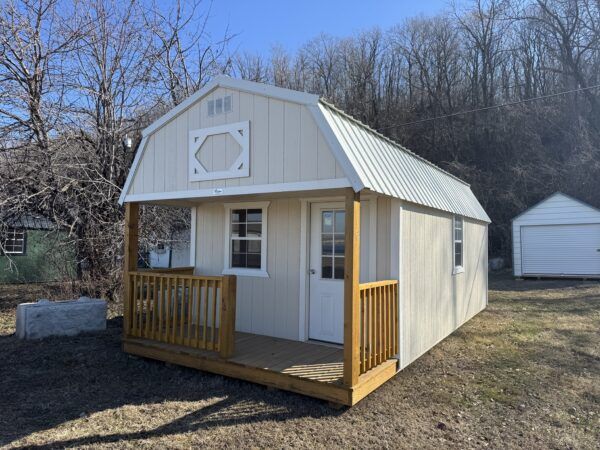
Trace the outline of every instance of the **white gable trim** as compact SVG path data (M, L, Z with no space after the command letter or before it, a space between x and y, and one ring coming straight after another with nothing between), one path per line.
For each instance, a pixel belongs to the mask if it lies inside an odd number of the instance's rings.
M138 146L133 162L122 190L119 199L119 204L122 205L123 204L128 193L132 182L139 165L142 156L144 152L148 141L148 137L144 137Z
M344 178L330 179L309 181L256 185L224 187L178 191L162 192L128 195L124 197L124 202L143 202L167 200L180 200L210 198L229 196L278 193L285 192L305 191L335 189L352 187L348 179Z
M307 107L314 119L319 129L322 133L332 152L334 157L342 169L344 173L350 182L355 192L358 192L365 188L365 184L356 170L354 165L341 145L323 113L319 104L309 105Z

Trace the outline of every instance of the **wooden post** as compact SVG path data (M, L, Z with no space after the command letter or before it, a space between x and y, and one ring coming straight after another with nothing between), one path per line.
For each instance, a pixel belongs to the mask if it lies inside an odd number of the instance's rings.
M345 256L344 279L344 358L343 380L344 384L351 387L357 385L360 372L360 348L359 344L360 324L359 284L360 262L360 193L355 193L352 189L348 189L346 194L345 211Z
M128 336L130 329L132 292L129 273L137 269L139 227L139 204L135 203L126 203L125 208L124 252L123 288L124 326L124 336Z
M222 358L228 358L233 355L235 347L235 331L236 309L236 287L237 281L235 275L224 275L222 284L220 320L219 337L219 356Z

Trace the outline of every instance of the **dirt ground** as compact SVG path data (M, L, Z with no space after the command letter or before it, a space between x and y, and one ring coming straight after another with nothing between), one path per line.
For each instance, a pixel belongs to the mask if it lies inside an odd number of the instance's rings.
M286 447L517 448L600 448L600 283L579 281L513 281L508 274L491 278L488 308L352 409L334 410L321 401L228 378L126 356L120 349L121 322L117 311L112 311L107 332L71 338L56 338L24 343L13 336L16 303L57 294L58 287L0 287L0 445L10 448L65 447L158 447L187 448L193 446L228 447Z

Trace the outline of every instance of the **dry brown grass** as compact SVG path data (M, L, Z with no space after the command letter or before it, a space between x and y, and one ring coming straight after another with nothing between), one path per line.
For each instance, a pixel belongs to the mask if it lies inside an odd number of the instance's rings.
M157 362L131 358L120 351L120 318L112 318L107 333L23 343L10 335L14 330L14 307L18 300L15 288L0 288L0 445L11 447L185 447L196 446L227 447L391 447L422 448L445 447L476 448L487 446L494 448L599 448L600 436L600 283L576 281L514 281L507 276L491 280L490 307L352 409L334 410L321 401L285 392L272 391L256 385ZM34 288L28 295L38 297Z

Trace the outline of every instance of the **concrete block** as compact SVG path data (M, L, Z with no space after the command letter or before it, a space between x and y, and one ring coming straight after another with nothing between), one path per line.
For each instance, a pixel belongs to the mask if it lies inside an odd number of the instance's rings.
M99 299L92 299L88 297L82 297L76 300L52 302L44 299L34 303L22 303L17 306L16 329L17 338L26 339L39 339L50 336L72 336L83 332L100 331L106 329L106 320L107 306L106 301Z

